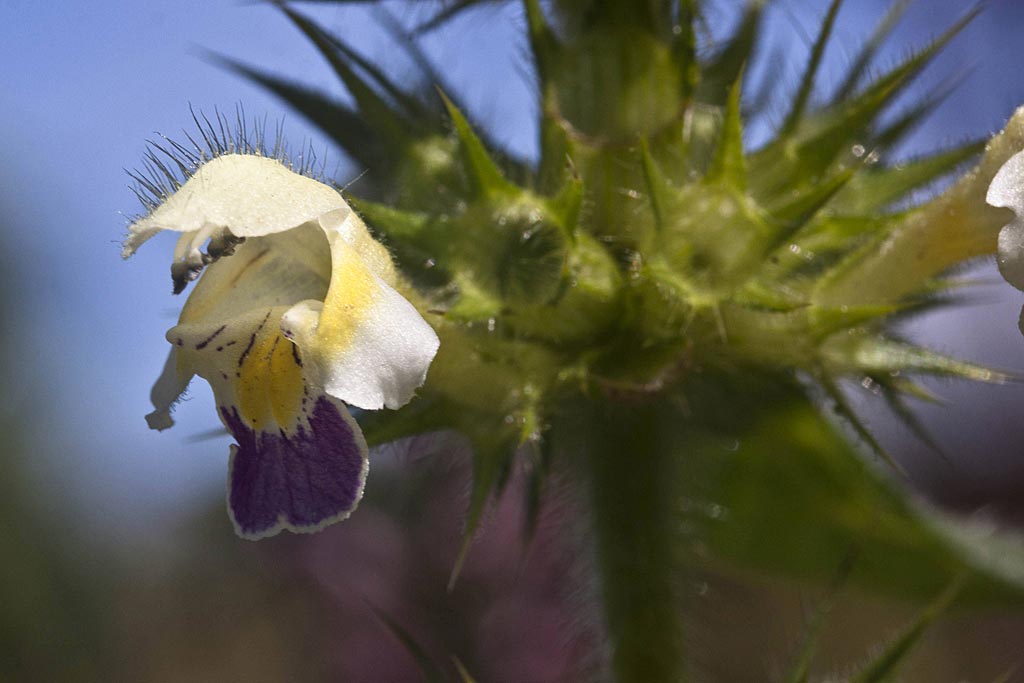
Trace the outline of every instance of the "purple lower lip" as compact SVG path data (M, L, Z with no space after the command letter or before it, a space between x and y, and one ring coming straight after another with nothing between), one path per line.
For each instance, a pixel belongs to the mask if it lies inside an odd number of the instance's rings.
M239 534L248 538L272 535L283 528L299 531L312 531L326 523L345 517L359 502L365 477L365 447L357 426L341 412L344 408L322 396L317 398L308 419L309 429L301 424L291 432L257 432L244 423L235 407L220 407L220 413L239 444L233 453L229 477L228 503Z

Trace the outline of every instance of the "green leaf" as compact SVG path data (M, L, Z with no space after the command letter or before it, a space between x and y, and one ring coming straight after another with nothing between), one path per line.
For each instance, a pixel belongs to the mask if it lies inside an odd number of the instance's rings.
M442 9L416 27L416 33L425 33L439 28L465 11L485 5L493 5L510 2L512 0L449 0ZM384 4L379 0L300 0L303 2L319 4L337 4L341 5ZM406 5L424 5L428 3L437 4L434 0L406 0Z
M446 678L440 669L416 638L411 635L399 622L389 616L381 610L371 605L370 607L374 614L403 647L416 663L426 683L445 683Z
M843 419L870 448L874 453L880 457L891 467L896 471L905 476L904 470L881 445L864 421L858 416L841 389L832 378L826 375L820 375L818 379L828 396L833 402L833 411Z
M466 668L458 658L453 656L452 659L453 664L456 668L462 683L478 683L471 675Z
M840 170L823 181L812 186L780 206L768 208L774 219L779 222L779 228L770 249L774 249L787 242L802 229L824 208L831 203L834 197L845 188L856 175L860 167L853 167Z
M447 318L456 322L479 323L495 319L503 312L503 305L497 294L483 288L467 274L456 272L453 279L458 289L458 300L445 313Z
M744 66L755 52L759 42L761 19L765 3L761 0L753 0L747 3L747 7L736 31L721 50L704 66L697 89L696 100L711 104L724 104L728 98L731 87L735 85L741 74Z
M773 104L778 92L779 84L777 80L770 78L761 78L747 89L744 99L743 112L744 119L748 122L768 120L774 115ZM768 56L757 61L764 65L760 67L765 73L776 74L785 72L789 61L789 54L788 45L777 45L772 47Z
M552 70L559 46L557 39L545 19L539 0L524 0L524 5L531 48L541 85L542 94L547 94L547 87L552 77Z
M480 194L486 197L517 194L519 189L506 180L498 166L491 157L484 144L474 131L463 114L445 94L439 91L452 121L454 131L459 141L466 171L473 188Z
M432 95L435 88L440 88L461 110L463 106L458 98L456 90L448 85L444 76L434 66L415 35L410 34L400 22L392 13L381 7L375 16L382 26L403 49L420 72L423 83L431 93L422 93ZM431 114L431 118L441 122L440 116L444 110L441 102L431 97L423 104ZM434 103L438 106L426 106Z
M364 119L359 113L339 103L334 102L322 93L305 87L295 82L279 78L268 73L245 65L230 58L208 52L207 59L260 85L279 97L328 135L361 166L367 168L373 179L379 182L390 178L396 157L389 141L382 138Z
M345 85L356 101L360 113L370 126L378 130L383 138L394 140L394 147L401 148L415 137L417 125L415 118L405 116L401 113L356 72L346 59L351 51L339 49L340 41L330 36L316 24L283 4L279 4L280 10L308 37ZM399 101L415 108L406 95L400 94ZM373 77L383 79L383 75L375 69L370 72ZM396 87L387 85L398 92Z
M856 559L856 554L852 553L840 568L824 596L818 600L810 619L805 627L800 646L796 653L784 679L785 683L808 683L810 676L810 668L813 663L820 637L834 608L836 595L840 589L847 581Z
M972 10L938 39L879 78L861 93L807 118L802 126L787 136L781 136L752 156L750 163L750 177L760 179L754 194L770 203L770 198L783 194L820 175L838 160L849 155L856 144L871 144L871 131L881 113L896 99L953 37L957 35L976 15L977 10Z
M923 69L944 49L946 45L970 24L982 12L982 5L976 2L971 4L961 18L955 22L941 35L915 54L877 80L867 91L876 91L885 90L895 84L904 83L920 74Z
M840 102L849 98L853 93L877 55L882 45L892 32L911 4L913 0L897 0L890 5L889 10L877 25L871 37L864 44L852 62L847 74L835 91L834 102Z
M394 208L390 205L373 202L368 200L350 197L349 202L366 220L375 232L389 240L401 243L409 243L429 249L444 241L445 237L443 229L432 229L439 220L426 213L412 212Z
M583 181L577 177L571 176L566 179L562 187L556 195L546 200L545 203L553 221L563 232L568 238L575 235L577 231L584 194Z
M1009 221L1010 212L987 205L985 198L988 186L995 174L1007 159L1024 147L1024 111L1012 116L1004 131L990 140L978 166L932 201L890 221L889 228L847 256L815 284L815 302L831 305L847 305L898 301L927 287L931 280L946 270L971 258L996 253L998 231Z
M574 176L576 172L571 162L574 152L574 145L560 118L545 107L540 120L541 157L537 173L536 186L538 191L545 194L555 191L563 181L567 167Z
M497 493L510 470L511 462L520 439L520 434L506 424L496 426L488 425L487 418L481 414L475 420L463 414L461 421L466 424L466 432L473 446L473 479L465 522L462 542L451 572L448 586L449 592L453 589L468 555L488 501Z
M524 515L523 521L525 541L524 545L528 547L535 535L542 507L544 494L554 457L549 439L542 436L535 440L529 452L529 468L525 490Z
M817 72L823 56L825 48L828 44L837 15L843 0L832 0L809 58L808 64L793 100L793 105L780 130L780 136L787 136L793 133L796 129L804 115L814 84Z
M408 437L446 429L450 426L449 414L453 408L435 396L418 396L416 400L399 412L389 411L364 411L359 414L358 422L369 447L384 445Z
M647 139L642 137L640 144L641 165L647 190L647 195L657 232L663 232L665 228L664 223L670 200L668 195L673 191L669 180L661 170L651 155Z
M758 375L749 369L734 374L694 379L683 391L692 417L679 423L679 440L672 448L685 465L684 480L690 482L690 510L712 507L718 514L699 514L687 518L710 553L712 566L721 563L747 571L761 570L791 577L822 581L831 576L852 551L858 554L850 576L851 584L908 600L928 601L959 577L964 576L961 604L1024 604L1024 539L971 524L913 501L889 478L869 466L805 396L803 390L780 374Z
M871 146L878 150L890 150L896 147L924 122L951 95L966 78L966 70L943 79L937 86L930 90L908 109L890 122L880 126L877 131L871 133Z
M745 190L747 181L746 163L744 153L742 120L740 106L741 98L742 70L730 90L726 105L725 115L717 148L706 179L710 183L721 183L740 191Z
M966 143L948 150L939 152L911 161L880 169L868 169L856 175L835 199L834 206L838 212L869 214L885 208L909 196L912 192L926 187L983 151L987 141L980 140Z
M538 173L538 187L541 192L550 192L563 177L566 163L571 151L569 136L563 127L558 109L556 93L557 85L555 81L557 61L562 47L548 24L538 0L524 0L530 44L539 83L540 104L541 156Z
M441 132L440 108L431 107L414 95L413 90L403 90L373 62L365 58L342 40L306 18L291 12L282 3L282 8L300 27L304 24L308 25L318 37L314 42L323 55L332 64L340 57L331 48L362 70L417 123L434 132ZM440 80L415 40L404 33L399 23L386 10L382 9L377 14L378 20L382 25L406 51L431 85L440 85Z
M679 14L677 25L680 29L673 39L673 55L683 77L680 90L683 97L687 99L693 95L697 87L700 77L700 66L697 54L697 46L698 42L696 28L700 5L699 0L681 0L678 10Z
M1003 384L1015 379L1011 374L990 368L957 360L918 346L871 335L845 337L833 337L822 347L822 356L826 362L846 371L855 373L859 371L866 374L886 374L899 372L924 374L951 377L974 381Z
M466 10L476 8L486 4L496 4L504 2L509 2L511 0L453 0L448 6L437 12L434 16L418 25L414 32L420 34L430 32L442 26L462 13Z
M913 307L892 305L877 305L873 306L856 306L833 308L814 307L808 310L812 334L817 341L822 341L837 332L865 325L872 322L877 323L883 318L892 316Z
M907 625L901 633L851 679L851 683L883 683L890 680L893 675L925 633L934 620L947 610L961 588L961 581L954 579L946 589L940 594L924 609L914 621Z
M889 382L894 389L907 396L923 402L939 406L949 407L949 403L919 383L900 377L894 378L890 377Z
M632 0L628 2L619 2L603 0L574 0L575 6L570 10L562 9L566 19L573 18L583 32L606 28L619 29L626 27L643 31L655 35L668 32L671 25L673 3L662 0Z
M449 86L444 75L435 68L415 35L411 35L393 15L384 8L379 8L377 18L384 29L390 33L398 45L402 47L421 74L421 83L427 85L426 91L419 96L413 98L424 112L422 116L427 128L434 134L448 133L443 128L444 107L442 100L432 97L439 88L460 111L465 109L455 88ZM531 176L532 169L529 163L510 154L507 150L503 150L487 129L476 131L486 148L494 151L510 179L525 184Z
M899 384L894 382L891 376L877 376L872 378L881 389L882 395L896 419L922 442L946 460L949 460L939 443L935 440L907 402L901 387L908 385L907 394L919 399L919 393L912 383Z

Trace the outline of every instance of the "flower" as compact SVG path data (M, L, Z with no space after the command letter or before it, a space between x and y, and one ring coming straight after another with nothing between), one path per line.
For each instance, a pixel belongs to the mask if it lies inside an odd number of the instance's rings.
M176 294L202 273L177 322L165 335L173 347L151 395L155 410L146 417L151 428L162 430L174 424L169 413L195 374L208 381L213 390L221 420L238 442L231 449L228 483L228 510L238 535L254 540L286 530L311 533L348 516L361 498L367 470L367 444L347 406L368 410L402 407L422 384L440 341L413 305L396 290L403 287L386 248L371 237L364 224L335 189L292 170L278 160L256 153L224 153L197 159L183 184L176 181L165 191L151 183L147 189L158 198L147 215L131 223L122 253L127 258L144 242L162 230L181 232L170 268Z
M1024 290L1024 152L1019 152L1004 163L991 181L986 197L986 202L992 206L1012 209L1016 215L1015 219L1000 230L998 240L998 263L1000 271L1006 281L1019 289Z

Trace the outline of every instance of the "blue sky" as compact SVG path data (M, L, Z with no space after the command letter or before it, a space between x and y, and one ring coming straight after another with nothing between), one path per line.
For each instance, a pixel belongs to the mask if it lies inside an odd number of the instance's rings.
M250 116L285 121L285 133L294 147L312 140L319 151L325 146L318 134L271 96L201 59L205 48L288 75L343 96L326 65L279 12L265 5L211 0L65 2L0 0L0 151L4 170L0 187L0 213L7 221L2 237L18 273L13 314L18 329L16 375L31 422L35 479L41 496L89 513L81 518L100 541L116 541L173 525L174 516L223 494L228 438L193 442L192 438L218 426L207 387L196 382L189 401L179 407L177 428L160 434L145 429L149 388L166 355L163 331L173 323L179 302L170 295L168 239L155 239L128 263L120 261L118 243L137 204L123 170L139 164L148 138L159 132L173 136L190 124L188 107L231 112L241 102ZM527 45L516 36L517 6L470 16L431 36L426 47L450 82L471 84L471 113L497 130L496 138L524 154L532 152L534 129L526 115L535 106L522 79ZM933 75L975 65L973 76L914 138L910 152L997 130L1024 96L1024 58L1019 55L1017 35L1024 24L1024 8L1006 0L989 3L989 9L944 55ZM1024 370L1024 344L1014 328L1020 300L1004 285L995 303L916 330L941 335L939 347ZM388 63L395 51L377 40L380 33L364 8L301 5L371 56ZM905 54L959 16L963 2L929 0L919 3L889 51L889 60ZM836 74L864 35L885 4L879 0L857 0L844 9L837 32L840 48L830 51L823 75ZM782 1L775 23L795 47L783 81L789 83L799 70L806 47L800 27L812 31L825 2ZM992 329L984 335L947 333L950 327L963 327ZM330 152L328 166L348 175L340 155ZM974 402L964 414L986 419L985 405ZM1008 389L996 394L987 401L1009 401Z

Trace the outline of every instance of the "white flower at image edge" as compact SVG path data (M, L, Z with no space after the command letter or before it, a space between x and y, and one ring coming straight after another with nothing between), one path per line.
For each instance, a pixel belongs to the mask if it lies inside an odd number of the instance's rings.
M228 483L228 510L238 535L254 540L285 530L309 533L348 516L361 498L367 470L367 445L347 406L370 410L402 407L422 383L440 343L435 332L396 289L399 279L387 250L372 238L363 223L334 188L293 171L275 159L253 154L227 154L204 162L189 179L148 214L131 224L122 255L127 258L145 241L161 231L181 232L171 269L176 293L204 271L184 306L177 325L166 333L172 349L151 396L155 410L146 417L151 428L164 429L173 425L169 412L196 374L212 386L220 418L238 442L231 449Z
M1018 289L1024 290L1024 152L1019 152L1006 161L996 174L989 186L985 201L991 206L1010 209L1016 214L1015 218L1001 229L998 238L998 249L997 262L1001 274L1006 281ZM1020 327L1024 333L1024 311L1021 312Z

